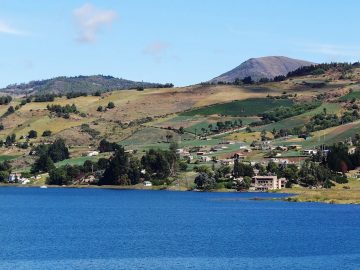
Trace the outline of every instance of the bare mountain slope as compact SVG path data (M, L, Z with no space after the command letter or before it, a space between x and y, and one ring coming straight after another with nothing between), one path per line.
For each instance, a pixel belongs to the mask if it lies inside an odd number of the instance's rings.
M293 71L303 66L308 66L314 64L314 63L306 61L295 59L290 58L282 56L267 56L269 57L252 58L244 62L237 67L211 80L210 82L234 82L236 78L242 79L245 77L250 76L256 81L262 78L267 78L271 79L276 76L283 75L287 75L289 71Z

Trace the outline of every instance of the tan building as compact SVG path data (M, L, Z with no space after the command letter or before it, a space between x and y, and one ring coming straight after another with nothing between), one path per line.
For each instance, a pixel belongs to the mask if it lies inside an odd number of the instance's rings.
M252 186L254 190L261 191L271 190L284 188L287 181L285 178L279 178L278 180L277 176L254 176L252 179Z

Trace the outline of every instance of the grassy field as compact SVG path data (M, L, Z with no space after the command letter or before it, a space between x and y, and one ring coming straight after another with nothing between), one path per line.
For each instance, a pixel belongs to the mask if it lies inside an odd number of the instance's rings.
M251 143L253 141L260 141L261 139L261 132L257 131L259 132L249 132L251 133L245 132L236 132L226 136L226 139L235 141L239 141ZM273 134L269 132L267 132L266 135L268 138L273 139Z
M265 111L273 109L280 106L291 106L293 103L293 101L288 99L283 99L279 100L266 98L255 98L251 99L243 100L238 100L227 103L219 104L197 109L196 109L180 114L185 116L204 115L211 115L215 114L233 116L255 116Z
M360 91L358 90L354 91L352 91L349 93L341 97L340 100L344 101L348 101L354 99L354 98L356 99L360 99Z
M83 165L85 161L89 160L95 162L99 159L102 158L108 158L109 156L109 154L101 154L101 155L89 157L87 156L77 157L61 161L56 163L56 167L60 167L66 165Z
M0 162L9 161L17 158L18 157L20 156L14 155L0 155Z
M280 121L263 126L253 128L255 129L253 130L260 131L264 129L268 131L272 131L275 127L276 130L283 129L291 129L291 128L304 126L310 119L312 117L317 114L322 113L326 108L327 113L331 114L334 113L338 113L340 112L342 108L341 104L337 103L325 103L320 106L319 107L296 116L284 119Z
M297 195L289 199L290 201L301 202L321 202L325 203L348 204L360 204L360 181L352 179L346 184L338 184L334 187L330 189L316 189L300 188L300 187L289 189L283 189L277 192L286 193L293 193Z

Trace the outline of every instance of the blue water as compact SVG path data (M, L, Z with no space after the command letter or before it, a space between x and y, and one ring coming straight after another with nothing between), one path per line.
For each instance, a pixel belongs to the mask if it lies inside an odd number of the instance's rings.
M352 205L331 205L316 203L291 203L279 201L246 200L254 196L264 198L284 195L244 193L205 193L150 191L132 191L88 189L0 188L0 269L20 270L25 269L98 269L102 270L123 269L213 269L257 269L277 270L286 269L349 269L353 270L360 269L360 206Z

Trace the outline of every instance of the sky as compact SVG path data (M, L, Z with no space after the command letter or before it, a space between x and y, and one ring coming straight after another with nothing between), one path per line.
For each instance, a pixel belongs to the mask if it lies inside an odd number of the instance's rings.
M358 13L360 9L360 1L342 0L304 0L300 1L280 0L111 0L94 0L90 1L74 0L0 0L0 88L10 84L63 76L91 75L100 74L139 81L166 83L173 83L177 86L189 85L209 80L237 66L248 58L275 55L281 55L316 62L346 61L351 62L360 60L360 17Z

